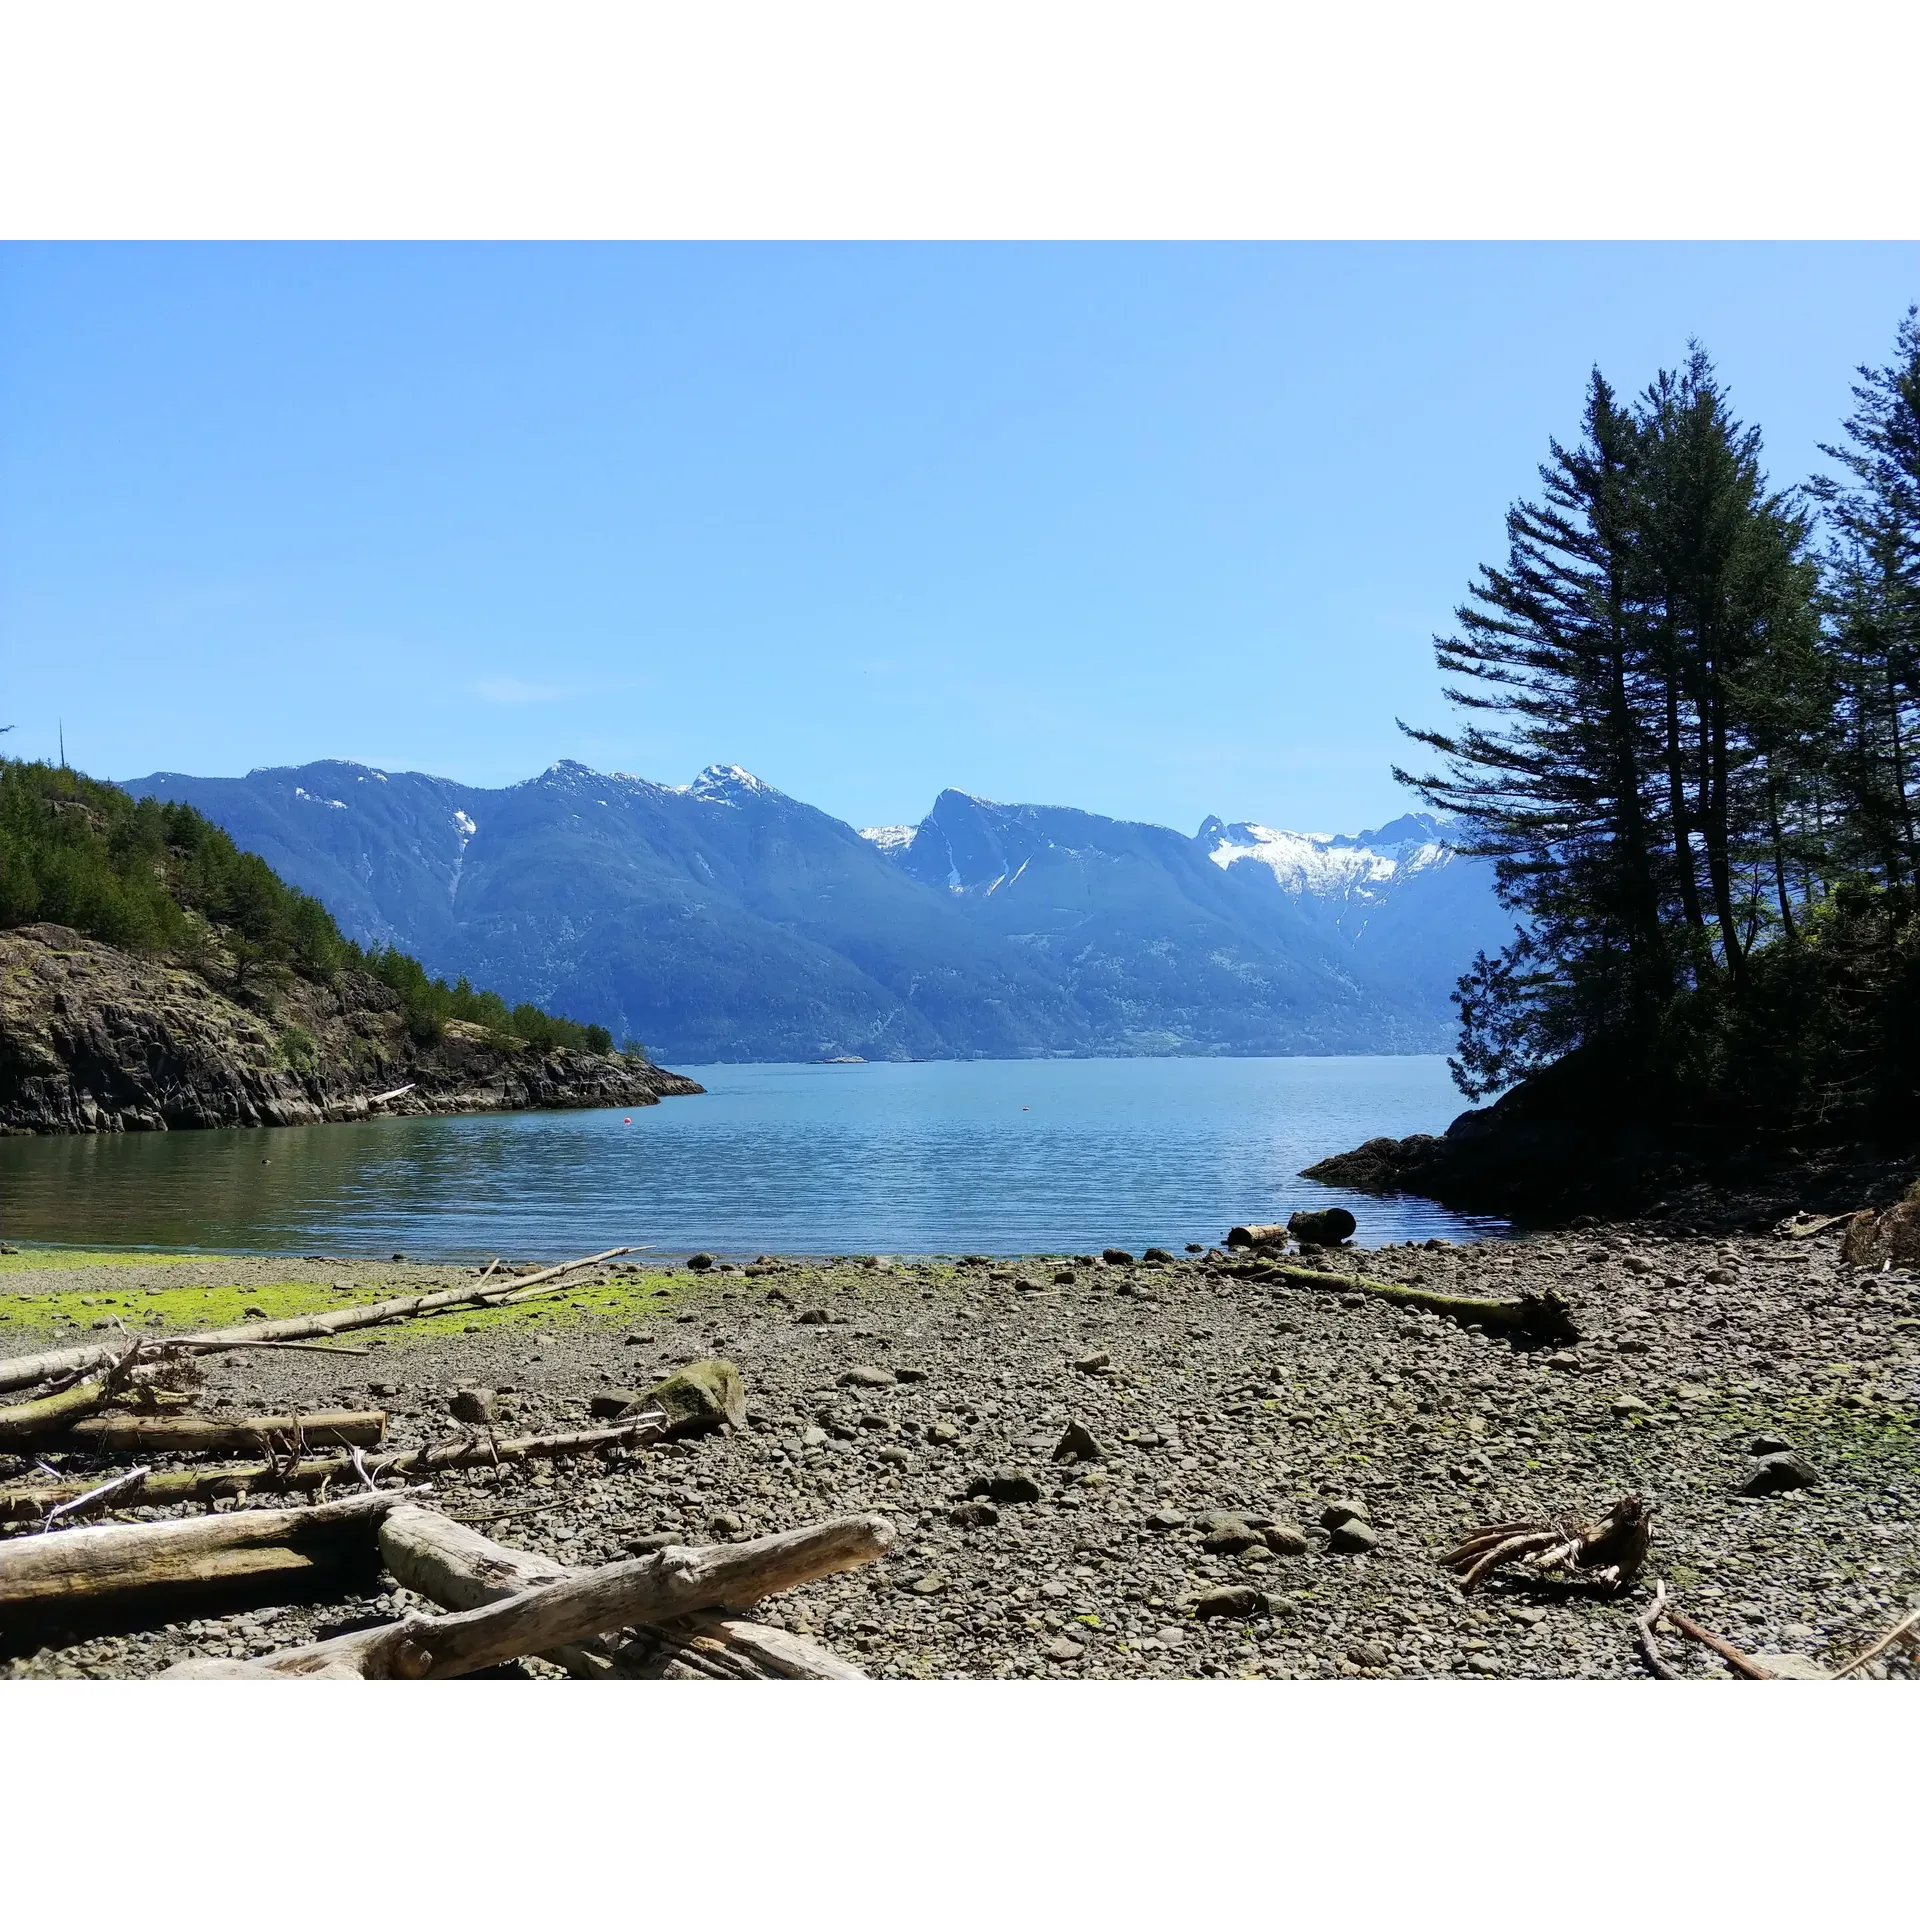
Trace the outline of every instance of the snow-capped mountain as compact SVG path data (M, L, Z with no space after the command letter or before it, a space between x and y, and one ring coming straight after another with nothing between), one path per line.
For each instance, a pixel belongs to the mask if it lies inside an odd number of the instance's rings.
M1241 863L1255 863L1271 872L1281 887L1293 896L1333 905L1339 922L1357 937L1372 912L1410 882L1451 864L1457 856L1435 815L1409 813L1380 828L1352 836L1299 832L1251 823L1227 824L1210 815L1196 836L1215 865L1226 871Z
M294 883L322 898L353 938L402 945L437 970L633 1034L668 1060L1011 1056L1036 1054L1427 1051L1450 1044L1448 991L1477 948L1507 937L1481 863L1454 855L1432 818L1415 814L1352 838L1208 820L1196 836L1058 807L1006 806L947 790L918 825L856 830L733 765L712 765L683 787L565 762L501 791L335 761L217 781L158 773L128 789L194 803Z
M1298 832L1250 823L1227 824L1210 815L1197 833L1215 864L1224 869L1243 859L1256 860L1270 868L1291 892L1321 895L1361 893L1376 898L1378 890L1453 858L1438 819L1430 814L1407 814L1381 828L1353 836Z

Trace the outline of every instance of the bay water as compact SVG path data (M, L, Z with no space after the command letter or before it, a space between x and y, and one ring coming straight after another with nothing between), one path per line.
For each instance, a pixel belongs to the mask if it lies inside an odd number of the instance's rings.
M845 1065L742 1065L687 1068L709 1091L640 1109L407 1118L291 1129L0 1138L0 1234L19 1244L152 1249L538 1259L644 1242L664 1253L1069 1253L1218 1242L1234 1222L1283 1220L1296 1208L1342 1203L1358 1216L1360 1243L1500 1233L1502 1222L1460 1216L1420 1199L1337 1193L1299 1177L1299 1168L1376 1135L1442 1130L1463 1105L1438 1056L997 1061Z

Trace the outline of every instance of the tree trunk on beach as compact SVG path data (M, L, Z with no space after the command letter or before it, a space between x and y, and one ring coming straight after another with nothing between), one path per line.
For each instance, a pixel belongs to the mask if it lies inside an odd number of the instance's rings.
M445 1679L597 1638L629 1626L678 1619L707 1608L740 1608L796 1585L865 1564L887 1551L896 1534L886 1518L870 1514L837 1519L760 1540L701 1548L675 1547L531 1587L471 1611L402 1621L248 1661L190 1661L167 1671L167 1678L252 1678Z

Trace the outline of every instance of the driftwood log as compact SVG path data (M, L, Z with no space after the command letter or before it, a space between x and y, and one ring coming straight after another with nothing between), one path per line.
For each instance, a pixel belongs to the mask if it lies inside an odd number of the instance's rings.
M66 1452L132 1453L149 1451L179 1453L302 1453L311 1448L377 1447L385 1440L387 1419L383 1412L331 1409L311 1413L224 1420L196 1415L143 1415L135 1412L109 1411L77 1420L57 1435L41 1441L39 1449Z
M107 1524L0 1541L0 1621L25 1611L53 1607L65 1609L138 1596L144 1601L193 1595L205 1601L197 1611L219 1611L227 1589L265 1576L301 1574L356 1561L373 1565L373 1537L379 1519L406 1496L393 1491L358 1495L318 1506L234 1512L140 1525Z
M561 1289L551 1284L568 1275L642 1249L618 1247L526 1276L483 1280L469 1287L429 1294L397 1297L279 1321L262 1321L196 1335L171 1336L152 1345L174 1350L211 1351L236 1346L305 1340L466 1307L511 1305ZM119 1355L116 1347L101 1344L0 1359L0 1392L32 1386L46 1380L112 1363Z
M151 1474L111 1500L111 1505L166 1506L237 1496L317 1489L378 1478L381 1474L416 1477L653 1443L668 1434L660 1422L644 1418L593 1429L572 1430L513 1439L474 1434L409 1450L382 1454L324 1454L238 1466L223 1465ZM104 1486L46 1481L0 1486L0 1523L45 1518L55 1507L86 1493L105 1492Z
M760 1540L701 1548L679 1546L532 1587L479 1608L432 1618L416 1617L248 1661L190 1661L168 1670L164 1678L316 1678L383 1679L453 1678L551 1649L585 1643L640 1624L679 1619L708 1609L735 1610L796 1585L865 1564L887 1551L895 1537L893 1525L880 1515L840 1518Z
M806 1637L765 1624L706 1611L683 1619L638 1626L627 1636L614 1655L616 1677L661 1680L706 1679L865 1680L865 1672Z
M660 1622L597 1641L541 1650L543 1656L579 1678L865 1679L862 1672L809 1639L763 1624L708 1614L689 1620ZM377 1542L384 1565L402 1586L451 1609L470 1609L540 1586L551 1586L570 1577L570 1569L549 1557L502 1545L430 1508L402 1506L383 1521Z
M63 1391L14 1405L0 1406L0 1452L34 1452L104 1404L114 1387L109 1374L104 1372Z
M1570 1344L1580 1339L1569 1302L1554 1289L1510 1299L1457 1296L1388 1282L1360 1274L1273 1265L1263 1265L1239 1269L1243 1277L1332 1292L1359 1293L1539 1344Z
M1237 1225L1230 1228L1225 1243L1230 1249L1246 1249L1270 1245L1284 1247L1289 1237L1288 1227L1283 1223Z

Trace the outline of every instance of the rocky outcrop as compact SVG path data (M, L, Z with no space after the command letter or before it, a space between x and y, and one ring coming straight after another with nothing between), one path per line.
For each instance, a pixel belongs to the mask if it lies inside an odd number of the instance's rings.
M1665 1218L1721 1228L1772 1223L1800 1208L1833 1213L1900 1192L1915 1176L1914 1142L1769 1136L1738 1115L1702 1111L1668 1086L1622 1077L1606 1061L1573 1054L1537 1073L1485 1109L1464 1111L1442 1135L1382 1136L1305 1168L1305 1177L1358 1192L1418 1194L1465 1213L1496 1216L1532 1225L1558 1225L1583 1218ZM1920 1251L1919 1205L1912 1240Z
M1842 1250L1842 1261L1854 1267L1920 1269L1920 1182L1916 1183L1892 1206L1876 1215L1871 1209L1860 1211L1848 1224Z
M288 977L227 992L166 956L132 954L55 925L37 924L0 932L0 1132L60 1132L287 1125L405 1113L652 1104L665 1095L701 1092L696 1082L649 1065L562 1049L545 1054L456 1021L441 1038L422 1042L411 1037L396 994L368 975L348 969L329 984Z

